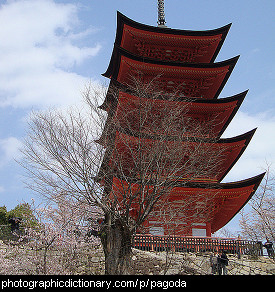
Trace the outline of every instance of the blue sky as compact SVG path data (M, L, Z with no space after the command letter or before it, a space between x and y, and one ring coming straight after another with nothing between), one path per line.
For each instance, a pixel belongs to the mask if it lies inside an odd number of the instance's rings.
M110 59L116 32L116 10L137 21L155 26L157 22L157 0L69 0L10 0L6 1L0 0L0 175L0 206L5 204L9 210L23 200L27 201L36 196L25 189L22 180L23 170L13 159L20 159L19 149L27 129L27 119L31 111L53 107L64 107L77 104L81 101L81 91L89 80L95 83L109 82L100 75L106 71ZM274 65L275 23L275 2L271 0L191 0L165 0L165 7L167 26L173 28L195 30L215 29L229 23L233 23L225 42L216 60L221 61L239 55L241 56L220 97L228 97L248 89L248 94L239 111L222 137L230 137L238 135L257 127L258 129L246 151L224 180L225 182L240 180L259 174L267 161L275 165L275 69ZM237 221L232 220L230 227L235 230Z

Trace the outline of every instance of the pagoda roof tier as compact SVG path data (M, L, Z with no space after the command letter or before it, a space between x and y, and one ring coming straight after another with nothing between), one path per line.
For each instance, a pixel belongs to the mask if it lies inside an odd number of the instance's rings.
M118 12L117 15L117 28L115 44L136 55L162 60L182 62L201 63L209 63L214 61L223 43L230 28L231 24L225 26L214 30L197 31L162 28L146 25L136 22Z
M242 135L231 138L220 139L216 142L207 142L187 140L171 140L165 141L156 137L138 137L117 131L113 135L112 139L108 145L97 179L98 181L103 180L110 170L115 173L121 173L125 176L133 179L137 179L139 175L135 167L139 163L135 160L141 158L135 149L140 149L144 161L152 161L145 158L150 155L152 149L157 149L161 143L165 143L167 151L167 158L173 151L177 154L177 167L180 171L174 173L176 181L180 179L185 182L190 181L215 182L219 182L224 178L240 157L249 143L256 129ZM197 177L192 171L198 168L193 163L199 163L203 166L203 160L205 155L210 155L210 159L216 164L213 171L202 177ZM170 160L167 163L167 168L165 168L165 160L162 164L163 172L167 171ZM192 155L196 155L197 158L193 158ZM149 176L150 169L147 171ZM200 161L199 155L202 156Z
M179 96L188 97L208 99L213 99L217 98L229 77L239 57L239 56L233 58L222 62L206 64L183 63L159 61L141 57L134 55L126 51L121 48L115 47L108 69L103 75L103 76L114 79L120 83L127 86L132 84L134 78L142 78L143 82L149 82L155 79L160 89L164 91L167 95L172 93Z
M114 121L115 127L126 129L131 132L141 132L145 134L161 134L163 127L166 127L166 131L168 130L171 136L173 135L178 136L178 133L183 133L182 129L186 129L186 136L199 136L207 138L214 137L220 137L236 113L245 97L248 91L243 92L234 96L226 98L211 100L198 99L190 101L178 101L146 98L138 97L132 94L119 90L117 97L108 105L105 103L101 108L108 111L108 117L102 135L101 141L105 141L110 133L110 124ZM165 117L166 113L170 116L172 111L175 115L167 122L171 124L167 130ZM140 119L138 117L141 111L143 113L142 126L135 122ZM170 123L174 118L176 123ZM163 122L166 124L162 126Z
M182 223L190 221L194 224L211 223L211 233L215 232L224 226L245 206L257 189L265 174L263 173L259 175L242 181L227 183L199 184L199 186L193 183L188 186L181 186L179 181L179 185L169 190L169 193L163 196L154 207L149 217L152 219L162 221L164 225L166 220L169 221L176 216L177 222L183 221ZM111 189L118 201L125 191L130 189L126 187L131 185L131 191L133 194L138 193L141 188L139 184L132 183L113 177L112 185ZM150 195L151 190L155 190L153 186L148 185L146 192ZM135 207L135 203L133 200L133 210ZM158 218L160 214L162 214L162 218Z
M210 184L201 185L198 187L194 185L187 187L176 187L171 191L169 200L178 204L185 198L192 196L193 198L197 196L197 200L193 200L195 207L193 219L195 217L203 219L211 224L211 233L215 232L224 226L245 206L257 189L265 174L263 173L259 175L242 181L228 183Z

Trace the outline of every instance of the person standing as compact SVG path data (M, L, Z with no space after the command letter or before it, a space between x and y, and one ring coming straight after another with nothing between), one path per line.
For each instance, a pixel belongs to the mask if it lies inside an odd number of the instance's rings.
M269 257L272 258L274 257L274 251L272 245L273 247L273 243L271 241L270 242L268 238L265 239L267 240L266 243L263 245L266 249Z
M211 273L213 275L215 275L217 273L218 267L218 254L211 253L210 256Z
M227 275L227 268L229 260L228 259L226 255L225 251L223 251L220 256L219 258L220 266L219 271L219 275Z

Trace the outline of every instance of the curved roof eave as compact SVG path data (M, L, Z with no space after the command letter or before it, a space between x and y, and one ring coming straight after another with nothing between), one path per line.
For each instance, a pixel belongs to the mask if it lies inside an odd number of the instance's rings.
M258 128L255 128L243 134L236 136L228 138L222 138L217 141L217 143L229 143L238 142L242 140L246 140L246 144L248 144L253 136L257 129Z
M214 99L204 99L200 98L188 97L187 100L195 103L210 104L229 103L229 102L238 101L238 103L236 107L238 109L242 103L247 94L249 90L246 90L242 92L234 95L222 98ZM111 79L110 85L113 86L113 85L123 92L134 95L126 86L117 81L112 78ZM107 91L106 97L102 104L98 107L104 110L106 110L110 94L109 95ZM185 100L187 99L182 98L175 102L187 101Z
M121 12L117 11L117 31L121 30L123 28L123 24L126 24L135 28L141 29L141 30L167 34L181 35L192 36L211 36L220 34L224 34L224 39L233 23L230 23L226 25L219 28L208 30L191 30L173 29L173 28L153 26L140 23L129 18L123 14Z
M220 225L216 223L213 227L212 232L215 232L230 222L240 211L248 202L252 197L256 191L260 184L265 174L266 173L261 174L251 178L233 183L226 183L222 184L222 183L219 185L223 186L223 189L229 189L234 188L245 187L254 185L253 189L249 195L244 202L240 205L238 207L234 212L229 218L224 220ZM214 219L219 215L219 214L218 212L213 219L214 222L219 220ZM223 215L224 213L219 213L221 214Z
M231 143L238 142L244 140L245 140L245 144L244 145L237 156L231 164L227 169L226 171L219 180L220 181L222 181L229 172L233 167L242 155L246 149L252 138L257 129L257 128L254 129L241 135L236 136L231 138L227 138L219 139L220 140L216 143Z
M180 181L179 181L177 186L180 187L198 188L213 189L234 189L254 185L258 187L258 186L262 180L265 174L265 172L250 178L238 181L233 182L221 183L220 182L216 183L192 182L188 183L184 183L182 186Z
M161 27L146 25L133 20L127 17L118 11L117 12L117 29L116 34L115 43L119 45L121 44L122 37L124 24L140 30L153 32L158 33L173 35L186 36L213 36L221 34L222 36L220 41L212 57L211 62L214 62L224 42L232 23L230 23L222 27L216 29L206 30L190 30L174 29L166 27Z
M115 72L118 71L121 56L131 59L138 62L147 63L156 65L171 66L177 67L196 68L219 68L225 66L230 66L230 74L235 66L240 56L241 55L238 55L232 58L223 61L212 63L186 63L182 62L162 61L153 59L139 56L135 55L116 45L115 44L112 54L110 62L108 67L105 73L102 74L102 76L109 78L114 75Z

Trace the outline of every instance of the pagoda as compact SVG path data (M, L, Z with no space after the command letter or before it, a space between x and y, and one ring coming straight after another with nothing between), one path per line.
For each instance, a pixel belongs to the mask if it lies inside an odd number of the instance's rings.
M263 178L263 174L241 181L229 183L221 182L243 153L252 137L256 129L234 138L220 138L238 110L248 91L230 97L218 98L230 75L239 57L219 62L214 62L223 44L231 24L214 30L198 31L183 30L167 28L165 24L163 1L158 1L159 7L158 27L141 24L130 19L118 12L117 17L117 31L112 55L107 71L102 75L110 79L109 89L105 99L100 108L109 114L102 135L97 142L104 146L106 150L97 179L104 185L106 194L116 193L123 189L127 183L113 171L111 182L107 184L105 180L106 170L112 165L113 149L119 149L123 155L129 156L129 151L123 145L122 141L129 138L135 146L140 139L149 145L158 137L158 133L152 136L144 130L141 137L135 136L135 115L132 116L132 131L127 130L129 119L125 122L124 117L125 108L133 113L141 98L134 95L127 89L132 81L130 76L141 75L144 82L150 81L155 76L159 76L158 83L166 98L154 100L152 119L156 120L155 116L161 117L166 107L172 108L175 104L185 107L188 102L188 110L185 114L189 120L190 124L201 123L214 117L211 131L203 133L201 137L194 137L193 142L187 141L182 141L184 147L192 147L199 141L210 147L215 151L223 153L223 159L217 172L207 177L198 177L188 183L180 179L176 181L172 190L165 197L165 202L169 201L167 209L163 213L164 199L157 203L150 215L144 223L140 231L156 235L176 235L209 236L224 226L242 209L252 196ZM133 176L130 160L124 160L121 167L128 171L128 176ZM114 117L120 121L119 129L114 129L110 126ZM176 88L177 101L166 97L174 93ZM117 99L110 92L111 88L117 88ZM138 189L138 180L132 184L132 189ZM164 220L172 212L172 220ZM144 96L144 103L148 101Z

